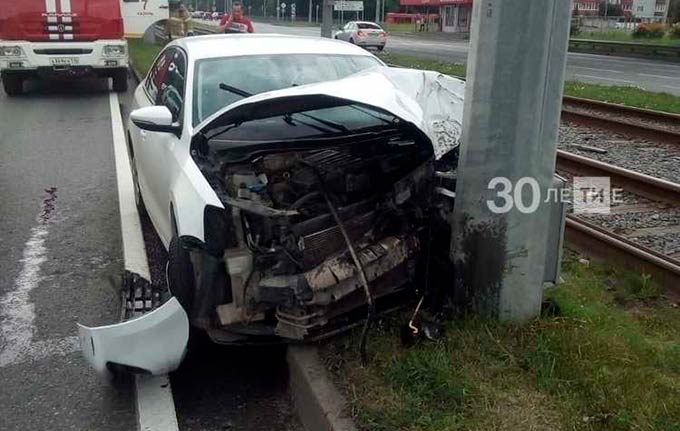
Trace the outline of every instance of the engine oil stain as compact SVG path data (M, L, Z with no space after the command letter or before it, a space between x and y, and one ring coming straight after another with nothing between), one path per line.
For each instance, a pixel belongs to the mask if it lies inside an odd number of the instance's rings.
M57 187L53 186L44 190L47 195L43 200L42 208L42 212L39 217L41 223L44 224L48 222L52 215L54 211L56 206L57 192Z

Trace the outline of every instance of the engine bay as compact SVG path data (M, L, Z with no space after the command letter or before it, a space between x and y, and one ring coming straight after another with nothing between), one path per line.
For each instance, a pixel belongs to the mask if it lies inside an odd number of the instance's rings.
M416 279L418 262L428 221L434 167L431 147L405 132L392 131L361 139L344 141L338 144L281 148L258 148L250 152L223 150L210 152L198 163L225 205L238 241L223 254L232 299L230 303L216 304L218 326L231 334L249 333L256 322L263 334L302 340L322 336L335 320L345 321L347 313L360 309L369 300L362 288L362 278L370 283L371 294L378 298L403 290Z

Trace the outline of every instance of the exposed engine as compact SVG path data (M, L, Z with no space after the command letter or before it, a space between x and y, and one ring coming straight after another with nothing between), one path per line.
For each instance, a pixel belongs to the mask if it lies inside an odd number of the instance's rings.
M431 150L399 132L376 139L310 150L270 150L245 156L225 155L216 169L223 192L221 198L232 213L231 219L240 235L238 247L227 249L224 257L231 283L232 303L217 306L220 325L237 333L245 324L276 319L276 335L296 339L307 339L321 336L330 330L326 327L336 319L366 304L357 266L348 254L348 239L356 251L366 278L371 284L372 294L377 298L398 292L415 279L417 264L430 196L432 173ZM332 214L331 206L335 209L343 227Z

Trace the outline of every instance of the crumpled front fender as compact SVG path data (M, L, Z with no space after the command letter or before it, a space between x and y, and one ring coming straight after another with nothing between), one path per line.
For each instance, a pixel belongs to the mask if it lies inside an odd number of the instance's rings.
M97 372L107 375L109 363L129 367L135 370L145 372L155 375L165 374L174 370L180 365L185 353L189 335L189 321L186 313L176 298L172 298L158 308L139 317L116 324L91 328L78 324L79 337L83 354L86 359Z

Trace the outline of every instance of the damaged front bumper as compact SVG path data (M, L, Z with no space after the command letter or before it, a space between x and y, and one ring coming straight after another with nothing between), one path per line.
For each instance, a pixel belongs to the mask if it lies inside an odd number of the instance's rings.
M172 298L159 307L139 317L116 324L91 328L78 324L79 337L83 354L86 359L98 373L107 373L116 367L136 373L159 375L173 371L180 365L185 353L189 335L189 321L186 313L176 298Z

